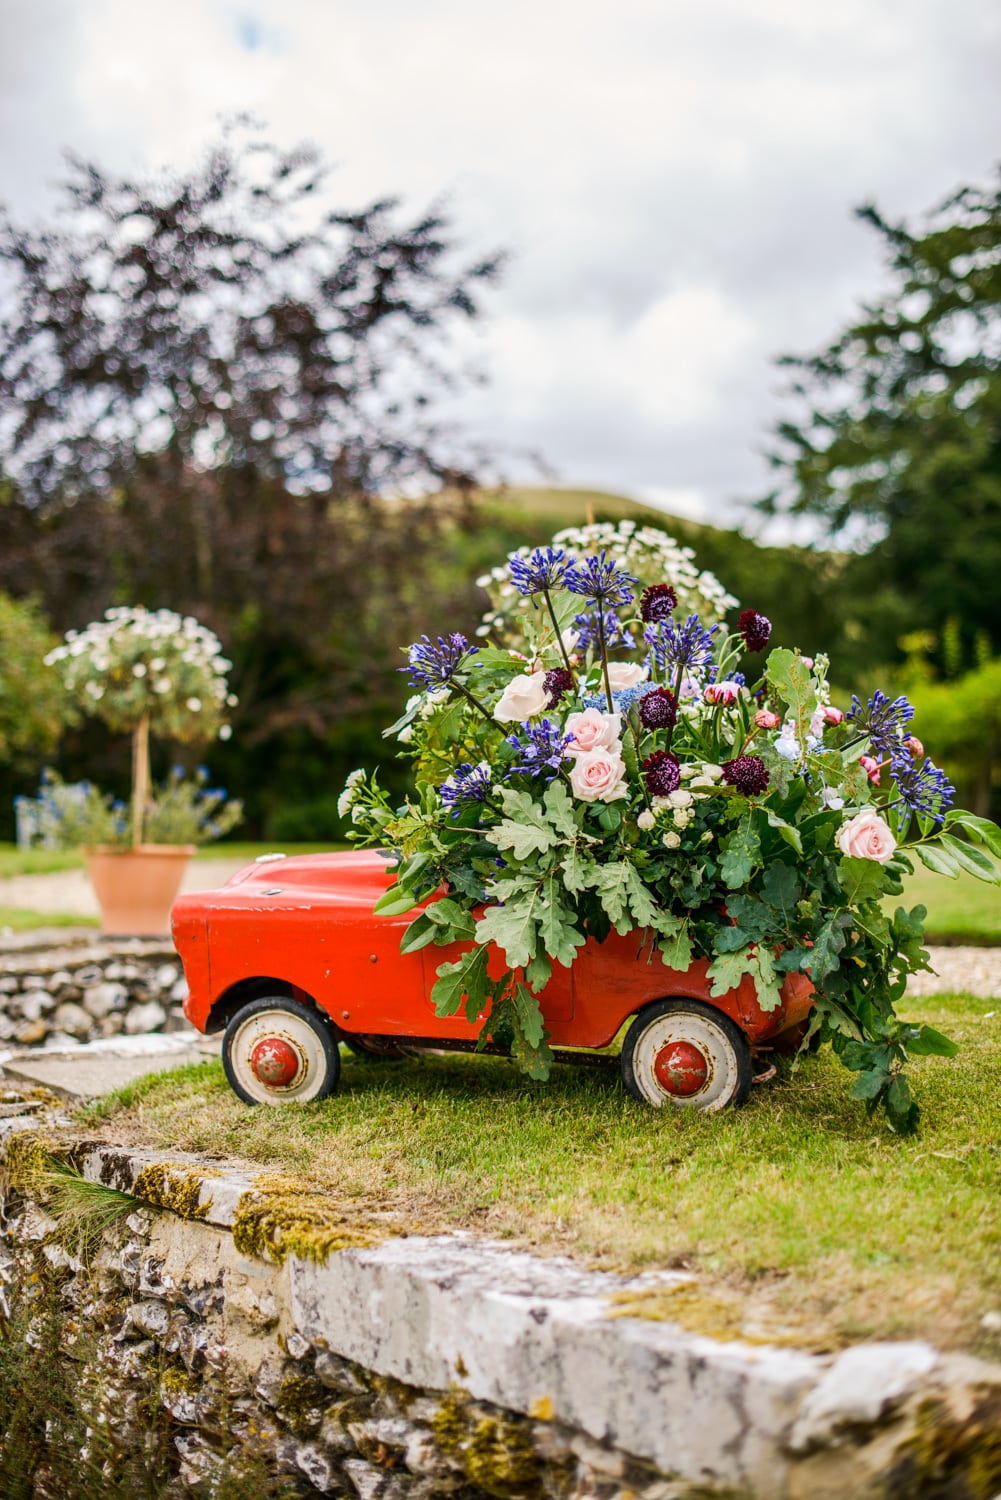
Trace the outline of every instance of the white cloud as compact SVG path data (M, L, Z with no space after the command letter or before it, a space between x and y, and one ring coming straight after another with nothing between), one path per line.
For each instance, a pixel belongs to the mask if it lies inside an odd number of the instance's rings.
M340 167L334 189L345 205L399 191L415 211L444 193L470 247L512 246L517 256L478 347L494 384L458 404L486 437L513 450L540 448L567 481L679 494L717 519L733 498L765 489L769 476L757 452L778 409L771 355L824 342L883 277L874 235L851 220L850 206L874 197L892 213L918 214L961 181L983 177L996 149L996 53L1001 17L993 0L969 0L957 9L932 0L843 0L839 6L807 0L501 0L473 5L467 0L280 0L174 0L169 9L131 0L0 0L8 12L0 68L1 194L29 213L44 206L42 184L58 176L57 140L124 170L190 159L213 133L219 114L248 110L266 119L283 144L311 136Z

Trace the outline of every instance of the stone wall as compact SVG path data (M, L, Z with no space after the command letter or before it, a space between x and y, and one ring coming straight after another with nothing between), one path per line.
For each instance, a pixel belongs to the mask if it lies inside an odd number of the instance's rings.
M127 1442L155 1430L168 1451L171 1500L257 1465L255 1485L228 1494L277 1495L263 1484L288 1480L296 1495L342 1494L360 1500L487 1500L689 1500L708 1495L783 1500L993 1500L1001 1490L1001 1369L918 1342L862 1344L834 1356L719 1339L677 1326L664 1317L665 1296L683 1277L667 1272L623 1279L464 1236L393 1238L374 1225L335 1222L308 1185L226 1165L78 1139L57 1117L27 1118L12 1093L0 1106L0 1162L5 1162L1 1268L8 1314L49 1282L60 1301L59 1330L69 1353L100 1374L100 1397L91 1392L87 1420ZM87 1232L87 1200L106 1205L107 1189L126 1195L86 1256L73 1238ZM52 1162L64 1173L53 1187Z
M120 1035L134 1035L185 1028L182 1006L187 990L177 954L169 940L106 939L97 942L64 944L57 947L3 953L0 977L0 1044L21 1047L59 1047Z

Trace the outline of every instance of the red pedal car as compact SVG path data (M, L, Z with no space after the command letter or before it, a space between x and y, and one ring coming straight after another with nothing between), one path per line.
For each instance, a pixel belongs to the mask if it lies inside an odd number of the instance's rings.
M173 908L172 930L190 991L183 1010L191 1023L206 1033L224 1031L223 1062L233 1090L249 1104L321 1099L336 1090L340 1069L339 1042L360 1053L394 1057L420 1049L475 1051L480 1021L437 1016L429 997L440 963L457 957L462 948L430 946L409 955L400 954L400 938L419 909L397 916L377 915L373 906L393 882L388 859L374 851L295 856L264 855L219 889L182 895ZM557 1061L610 1061L594 1053L608 1046L631 1018L618 1060L626 1087L633 1096L656 1106L668 1103L714 1111L744 1102L752 1080L751 1050L795 1039L812 1005L812 987L805 975L789 975L776 1010L762 1011L749 976L734 989L712 998L704 959L682 972L667 969L639 932L623 937L613 934L604 942L587 941L569 970L558 966L539 1001Z

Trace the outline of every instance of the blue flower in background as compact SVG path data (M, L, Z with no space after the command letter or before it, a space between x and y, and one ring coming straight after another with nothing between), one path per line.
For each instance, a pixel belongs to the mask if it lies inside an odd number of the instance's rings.
M613 711L625 715L650 689L650 682L643 682L639 686L613 690ZM601 712L605 712L607 708L607 699L604 691L597 693L584 695L584 707L596 709Z
M510 559L510 570L512 581L520 593L527 596L553 589L568 587L567 579L572 563L566 552L559 548L548 547L535 549L528 558L515 556Z
M615 609L611 608L603 608L603 625L606 648L624 647L631 650L635 644L635 638L628 628L623 625ZM596 609L577 614L572 625L577 637L574 649L583 652L598 643L598 615Z
M643 634L650 647L658 668L661 672L670 671L672 675L680 670L688 674L701 672L712 664L713 638L718 632L721 626L704 627L697 614L690 614L682 625L671 618L651 624Z
M505 774L505 779L516 774L542 776L547 780L552 780L567 756L567 746L573 741L574 735L564 733L561 727L544 717L538 724L523 723L521 734L508 736L507 743L519 753L520 759L513 764Z

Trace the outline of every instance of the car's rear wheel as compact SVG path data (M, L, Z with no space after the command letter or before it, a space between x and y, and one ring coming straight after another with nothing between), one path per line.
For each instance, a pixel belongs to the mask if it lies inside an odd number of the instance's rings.
M744 1034L728 1016L704 1002L686 999L665 999L646 1006L637 1016L623 1040L621 1068L624 1085L633 1097L656 1107L671 1105L716 1112L730 1105L738 1106L746 1100L752 1080L750 1050Z
M233 1015L225 1030L222 1051L224 1070L234 1092L248 1104L297 1102L302 1103L326 1097L336 1090L340 1072L340 1058L334 1028L321 1012L292 998L267 996L248 1003Z

